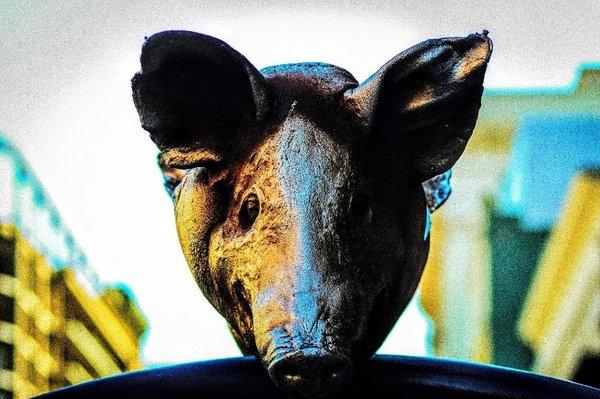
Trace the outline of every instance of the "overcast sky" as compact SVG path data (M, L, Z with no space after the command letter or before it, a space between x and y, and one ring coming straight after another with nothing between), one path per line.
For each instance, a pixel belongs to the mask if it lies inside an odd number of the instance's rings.
M0 0L0 129L25 155L59 209L65 221L103 279L124 281L132 287L153 326L144 353L150 363L188 360L238 354L220 317L200 295L185 265L176 237L170 201L163 191L155 160L156 150L141 128L131 99L130 78L138 69L138 59L143 37L164 29L189 29L220 37L242 53L259 68L285 62L320 61L336 64L349 70L361 81L401 50L428 38L463 35L488 28L495 48L485 81L488 87L565 85L571 81L575 67L583 61L600 61L600 8L597 0L509 2L505 1L393 1L314 2L200 1L40 1ZM386 352L423 353L424 324L413 308L403 325L397 326L384 348Z

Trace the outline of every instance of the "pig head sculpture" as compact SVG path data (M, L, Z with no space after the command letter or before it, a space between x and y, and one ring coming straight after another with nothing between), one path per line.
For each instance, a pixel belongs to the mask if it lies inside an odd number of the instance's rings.
M258 71L244 56L216 38L188 31L165 31L149 37L142 48L141 71L132 78L133 96L142 124L160 151L159 160L167 187L173 197L177 229L183 252L197 283L213 306L224 316L243 353L258 355L276 385L290 393L308 396L326 396L341 390L357 364L373 356L414 294L427 258L429 212L449 194L439 186L463 151L476 123L483 88L482 83L492 47L486 33L425 41L397 55L361 85L347 70L320 62L272 66Z

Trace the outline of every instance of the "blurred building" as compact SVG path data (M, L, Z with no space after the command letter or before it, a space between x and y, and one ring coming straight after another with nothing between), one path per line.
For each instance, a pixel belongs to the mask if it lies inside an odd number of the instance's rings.
M598 387L600 380L600 296L600 169L586 170L576 176L572 183L558 222L553 229L542 252L517 324L520 335L531 350L531 369L539 373L566 378Z
M583 178L581 172L600 166L600 64L587 64L578 69L574 84L565 88L540 89L488 90L484 93L479 119L471 141L454 169L453 196L433 217L431 254L421 286L421 303L434 322L433 347L436 355L541 371L565 378L574 378L587 355L581 355L568 371L550 370L541 366L541 354L549 351L547 341L534 331L548 320L534 325L522 321L536 318L534 309L545 309L552 314L562 314L556 309L560 301L550 301L551 295L539 293L548 288L544 281L551 266L545 266L547 252L561 225L559 221L576 201L599 202L590 190L579 191L579 197L566 196L570 187L578 187ZM579 224L598 227L599 219L591 212L579 214ZM600 251L600 243L592 240L587 254ZM574 336L563 333L561 345L569 346ZM600 287L596 284L590 295L598 297ZM583 301L578 289L572 288L572 295ZM568 251L570 262L575 262L576 253ZM567 280L554 283L566 286ZM590 332L589 340L598 339ZM572 235L576 230L566 230Z
M105 286L101 284L68 230L64 226L56 210L22 157L9 143L0 136L0 398L27 398L39 393L91 379L140 368L140 341L147 327L146 321L130 292L124 286Z

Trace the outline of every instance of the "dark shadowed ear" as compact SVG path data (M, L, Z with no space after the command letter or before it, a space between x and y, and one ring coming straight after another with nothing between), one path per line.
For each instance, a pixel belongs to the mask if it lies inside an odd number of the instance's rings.
M363 84L345 93L347 103L370 129L374 136L388 136L387 142L393 145L407 147L406 153L412 155L411 163L417 178L424 181L449 170L462 153L473 131L480 106L485 70L492 51L492 41L484 34L473 34L463 38L448 38L428 40L403 52L391 60Z
M198 148L219 154L219 159L228 148L237 145L240 133L249 131L264 119L270 108L270 98L266 83L263 77L246 58L225 43L215 38L197 33L185 31L166 31L150 36L143 45L141 57L141 71L132 78L133 97L143 128L149 132L152 139L161 150L176 148Z

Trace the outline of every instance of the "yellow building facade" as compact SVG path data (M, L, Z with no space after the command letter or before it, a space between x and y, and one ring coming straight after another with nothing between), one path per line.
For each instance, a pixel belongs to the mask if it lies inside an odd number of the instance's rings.
M582 172L573 181L559 220L550 237L542 255L520 318L518 327L521 335L532 348L534 353L533 371L565 379L572 379L581 368L582 359L600 358L600 199L600 170ZM582 382L592 384L588 375L580 375Z
M67 229L62 224L51 202L46 198L42 188L16 150L0 139L0 399L23 399L51 390L92 379L141 368L141 342L148 325L130 292L124 286L106 286L100 283Z
M93 292L83 276L73 269L68 268L58 271L48 264L46 258L30 245L14 226L0 225L0 299L2 306L0 316L0 341L2 349L2 367L0 371L0 398L25 398L64 386L100 377L141 368L140 339L146 328L145 320L135 305L130 303L123 307L106 296L120 295L128 301L127 294L109 289L99 295Z

